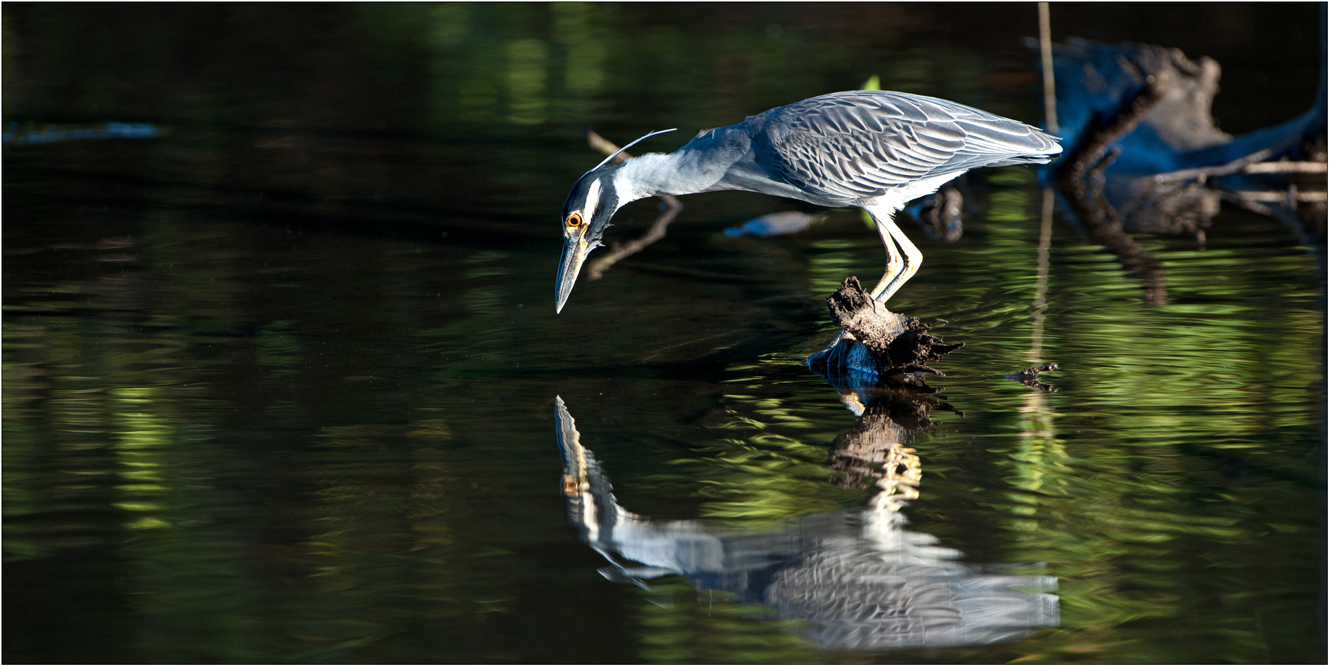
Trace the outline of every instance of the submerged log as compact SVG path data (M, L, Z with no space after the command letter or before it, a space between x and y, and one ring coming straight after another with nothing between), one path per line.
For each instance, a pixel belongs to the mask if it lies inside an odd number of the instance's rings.
M1213 100L1219 89L1220 65L1209 57L1191 61L1180 50L1141 44L1105 44L1071 38L1067 44L1052 46L1056 83L1056 112L1067 151L1046 173L1063 195L1065 203L1091 240L1117 254L1125 268L1144 280L1147 303L1166 304L1166 279L1161 265L1132 238L1137 233L1192 235L1201 246L1223 200L1284 221L1301 233L1306 243L1315 248L1323 271L1325 238L1324 224L1326 93L1324 64L1314 104L1309 110L1283 123L1235 137L1220 130L1212 115ZM1322 57L1326 45L1321 31Z
M925 323L915 318L889 311L863 288L857 278L852 276L845 279L838 291L827 299L832 320L843 331L831 346L807 359L809 366L837 386L868 384L903 386L915 384L926 374L945 375L928 365L965 344L947 343L929 332L935 323Z

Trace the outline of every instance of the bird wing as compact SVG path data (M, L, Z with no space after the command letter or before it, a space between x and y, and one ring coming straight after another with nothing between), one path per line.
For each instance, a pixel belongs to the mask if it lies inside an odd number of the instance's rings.
M824 197L849 202L877 197L921 179L959 173L981 166L1046 162L1061 150L1053 138L1035 128L949 101L909 94L880 91L851 91L820 96L771 110L751 118L754 147L771 174L795 186Z

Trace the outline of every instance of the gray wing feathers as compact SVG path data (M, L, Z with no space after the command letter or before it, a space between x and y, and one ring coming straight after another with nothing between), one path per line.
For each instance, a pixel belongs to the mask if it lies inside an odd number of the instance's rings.
M762 160L776 176L794 185L834 199L855 200L874 197L920 179L958 173L981 166L1046 162L1061 150L1053 138L1024 124L944 100L900 93L876 91L852 91L821 96L766 112L745 121Z

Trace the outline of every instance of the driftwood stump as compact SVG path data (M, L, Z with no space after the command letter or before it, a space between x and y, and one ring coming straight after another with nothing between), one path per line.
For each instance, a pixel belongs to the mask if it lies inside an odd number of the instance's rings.
M1179 50L1144 44L1106 44L1071 38L1065 45L1049 45L1056 74L1056 113L1067 152L1048 169L1049 181L1060 190L1068 207L1090 239L1117 254L1123 267L1143 280L1148 304L1167 304L1166 278L1162 263L1143 248L1132 235L1139 233L1192 235L1201 246L1223 200L1284 221L1302 234L1305 243L1315 248L1324 271L1325 164L1324 157L1326 100L1323 82L1312 109L1281 124L1234 137L1221 131L1212 115L1213 99L1218 91L1221 67L1209 57L1192 61ZM1031 41L1030 48L1043 48Z
M917 383L924 374L945 375L928 366L965 343L946 343L930 333L933 323L925 323L915 318L889 311L863 288L856 277L847 277L837 292L826 299L832 320L843 331L831 346L808 359L809 367L823 375L835 386L870 384L905 386Z

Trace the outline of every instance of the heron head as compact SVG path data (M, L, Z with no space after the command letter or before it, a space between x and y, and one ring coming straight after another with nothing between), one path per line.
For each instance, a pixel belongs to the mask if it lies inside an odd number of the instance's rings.
M562 226L564 245L557 280L556 311L560 312L569 296L583 263L590 252L601 245L601 238L611 219L622 204L613 176L619 165L606 165L586 174L574 186L563 207Z
M601 237L618 208L640 196L618 190L616 175L623 163L614 164L613 160L627 149L647 138L676 130L668 129L649 133L620 148L581 177L574 186L563 207L562 224L565 241L556 284L556 312L560 312L569 296L583 263L590 252L601 245Z

